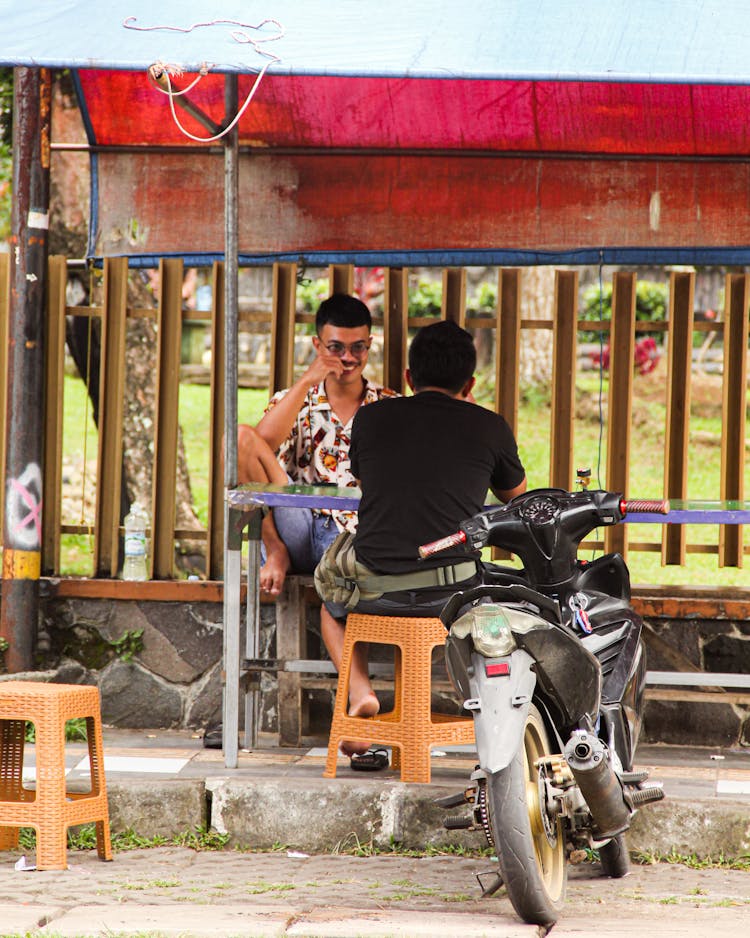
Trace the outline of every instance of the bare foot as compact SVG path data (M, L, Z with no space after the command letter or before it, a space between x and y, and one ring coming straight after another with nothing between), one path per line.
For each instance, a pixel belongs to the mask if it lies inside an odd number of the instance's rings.
M371 743L363 741L353 741L345 740L340 743L339 748L343 755L350 757L353 755L360 755L368 751Z
M354 701L350 694L349 716L365 718L374 716L380 711L380 704L377 697L372 691L360 698Z
M379 712L380 704L374 692L370 692L353 703L350 696L349 716L366 718L374 716ZM361 754L368 751L370 743L365 741L359 740L354 741L346 740L340 744L340 749L344 755L349 756L356 754Z

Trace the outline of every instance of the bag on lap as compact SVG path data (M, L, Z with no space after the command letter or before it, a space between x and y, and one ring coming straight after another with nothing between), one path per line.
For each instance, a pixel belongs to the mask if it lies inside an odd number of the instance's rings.
M363 584L358 582L375 576L371 570L357 561L354 549L354 535L344 530L336 538L324 553L314 572L314 578L316 590L323 601L345 605L349 611L361 600L373 600L383 595L383 590L369 589Z
M342 532L334 540L323 555L314 572L315 587L323 602L343 604L349 612L360 602L378 599L385 593L394 591L453 586L475 576L478 570L475 559L468 559L461 563L400 574L376 574L357 560L354 548L354 535L348 532Z

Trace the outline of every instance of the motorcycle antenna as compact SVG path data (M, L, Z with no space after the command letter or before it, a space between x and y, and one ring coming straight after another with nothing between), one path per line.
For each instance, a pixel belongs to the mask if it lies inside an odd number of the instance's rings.
M599 320L600 328L598 333L599 339L599 378L598 401L599 432L597 458L597 482L599 490L603 488L601 480L601 467L604 427L603 404L604 353L604 335L602 326L603 320L603 268L604 252L600 247L599 254L598 276L599 296Z

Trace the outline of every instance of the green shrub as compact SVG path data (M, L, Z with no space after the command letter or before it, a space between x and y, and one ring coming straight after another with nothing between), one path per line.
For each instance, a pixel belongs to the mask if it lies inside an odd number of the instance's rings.
M497 290L496 285L486 282L482 282L474 295L470 297L467 303L467 307L478 312L495 312L497 305Z
M409 316L435 316L440 314L442 306L442 286L440 282L427 280L420 280L415 289L409 296Z
M668 300L668 284L649 281L638 281L636 288L636 321L647 321L651 322L664 321L666 317ZM583 291L581 318L590 321L598 321L600 318L605 321L611 320L611 313L613 288L611 282L603 285L600 304L600 292L598 284L592 284ZM597 341L598 333L583 333L578 335L581 341ZM661 336L656 336L656 341L661 343Z
M330 289L328 278L320 278L318 279L302 279L298 285L297 290L297 307L298 311L306 313L316 313L319 306L322 301L329 296Z

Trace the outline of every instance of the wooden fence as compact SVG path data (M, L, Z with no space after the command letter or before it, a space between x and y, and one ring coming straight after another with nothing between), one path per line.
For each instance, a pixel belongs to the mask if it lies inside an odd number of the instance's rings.
M175 491L181 334L184 320L204 317L211 328L213 350L223 349L223 265L215 264L212 272L213 308L205 313L182 310L183 261L175 258L160 261L158 300L154 309L130 308L127 301L128 259L105 259L99 306L66 306L67 263L64 257L50 257L47 307L42 572L59 575L61 534L90 532L88 527L61 523L62 414L65 316L96 317L100 322L101 345L99 433L94 531L94 576L107 579L117 576L121 538L120 504L127 317L154 317L157 329L153 457L151 573L154 579L173 579L175 539L206 540L206 578L221 579L223 554L223 480L220 469L224 410L223 355L214 353L210 370L211 396L209 503L207 531L175 530ZM517 430L521 333L528 329L552 330L552 395L549 470L549 485L568 489L574 476L575 393L578 331L608 331L611 349L606 437L606 485L627 493L630 467L636 321L636 273L623 271L614 275L611 324L579 320L577 270L556 270L553 307L547 320L526 320L521 315L523 270L499 269L496 308L490 315L466 315L466 269L443 269L442 315L470 329L495 331L495 406ZM722 336L724 347L720 500L743 500L746 435L749 274L727 274L723 321L695 322L693 307L695 281L693 272L671 273L667 321L638 324L638 331L665 332L667 353L664 495L679 499L687 498L691 360L694 332L713 330ZM293 381L295 326L315 321L313 315L297 313L297 266L279 263L273 267L273 296L271 313L242 313L239 320L271 323L270 391L287 386ZM626 525L606 530L605 549L661 551L663 564L684 564L687 551L718 553L722 566L741 566L745 552L741 525L722 525L715 544L687 544L685 527L662 525L660 541L629 543ZM384 275L383 334L383 381L402 390L409 329L434 320L409 316L408 270L386 269ZM0 254L0 336L7 337L8 257ZM354 270L350 265L329 268L330 289L353 292ZM5 382L0 385L0 473L4 464L5 428ZM7 340L0 343L0 366L6 375Z

